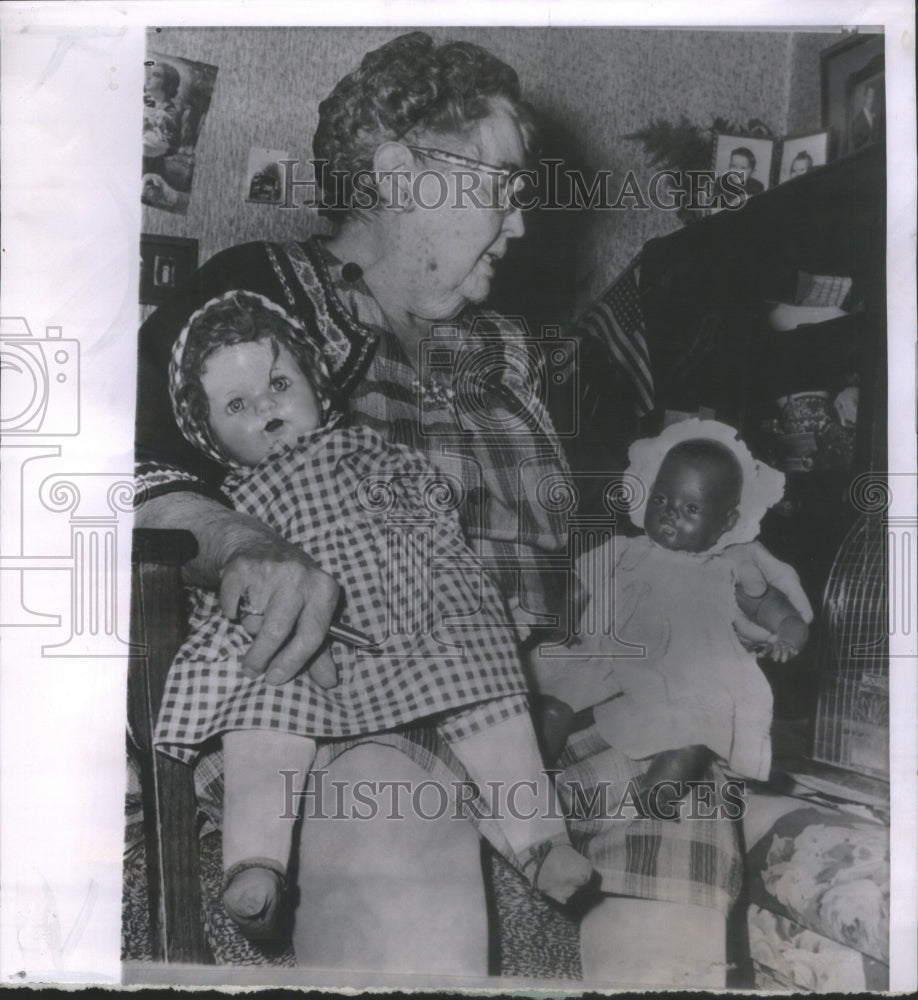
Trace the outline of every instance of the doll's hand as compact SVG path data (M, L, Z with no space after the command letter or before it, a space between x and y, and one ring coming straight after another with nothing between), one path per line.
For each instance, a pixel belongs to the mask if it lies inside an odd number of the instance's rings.
M781 640L776 640L768 645L760 655L766 656L774 661L783 663L799 654L799 650L789 643Z
M809 629L806 623L796 615L790 615L783 619L776 630L775 638L772 651L767 655L780 662L784 662L800 653L807 643L809 635Z
M775 633L769 637L768 641L755 645L751 647L757 656L766 656L775 661L783 663L797 656L805 646L808 638L809 630L807 625L796 615L790 615L780 623Z

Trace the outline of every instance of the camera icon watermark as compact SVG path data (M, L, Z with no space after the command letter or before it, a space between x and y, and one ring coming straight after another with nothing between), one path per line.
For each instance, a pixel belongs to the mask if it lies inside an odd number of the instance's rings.
M34 336L24 316L0 318L0 369L3 389L0 407L0 431L3 435L58 436L77 435L80 429L79 356L79 341L62 338L62 327L46 327L45 339Z
M558 326L544 326L537 337L532 335L522 318L512 320L520 334L509 337L499 321L479 316L465 332L456 323L433 326L431 337L420 342L418 353L420 429L424 436L449 435L455 433L495 435L545 434L545 414L549 414L558 437L573 437L579 432L579 344L574 340L561 337ZM445 406L452 410L454 419L448 430L435 410Z

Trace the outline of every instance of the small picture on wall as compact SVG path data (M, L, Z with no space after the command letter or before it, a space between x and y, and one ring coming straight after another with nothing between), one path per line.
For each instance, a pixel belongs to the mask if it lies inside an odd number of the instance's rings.
M265 204L281 204L284 199L284 168L280 161L291 159L289 152L258 147L252 147L249 154L245 183L245 194L247 202Z
M194 239L141 234L140 275L140 303L146 305L158 305L165 301L177 287L198 268L198 241Z
M783 141L778 183L780 184L808 172L812 169L826 164L828 151L828 132L823 131L800 136L786 137Z
M822 109L823 125L830 131L829 159L846 155L870 144L882 141L885 136L885 69L884 34L855 34L832 46L822 53Z
M195 150L213 92L217 71L215 66L149 51L145 64L145 82L143 100L143 172L141 200L143 204L177 214L187 214L195 164Z
M885 86L884 73L868 66L865 75L861 76L855 74L849 81L847 100L848 142L848 152L853 151L871 143L880 141L884 135L885 107Z
M715 143L713 168L715 176L710 207L710 212L717 212L725 208L734 209L742 207L747 199L763 192L770 186L771 168L775 141L770 138L725 134L718 134Z

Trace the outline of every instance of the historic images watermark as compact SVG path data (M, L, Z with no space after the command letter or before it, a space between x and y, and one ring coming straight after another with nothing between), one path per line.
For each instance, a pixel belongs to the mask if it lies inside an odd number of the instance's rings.
M712 170L659 170L643 181L632 169L620 175L609 169L599 169L589 174L565 167L562 159L545 158L532 167L505 170L482 163L474 168L454 167L452 183L441 170L426 168L413 172L396 170L380 175L369 169L353 173L329 168L328 161L288 159L278 161L283 170L283 197L278 206L283 209L314 208L338 212L369 211L385 206L410 203L426 210L465 208L504 210L592 211L655 210L666 211L740 209L748 199L740 172L729 171L719 176Z
M739 820L746 814L746 784L742 779L661 781L646 789L634 780L623 782L600 781L588 787L578 782L559 780L560 771L551 768L541 772L552 779L558 792L558 800L550 790L552 783L520 780L508 785L500 781L486 781L482 786L470 781L443 782L432 779L422 781L365 779L327 781L326 770L312 771L308 783L302 770L286 769L279 771L282 808L279 819L327 820L371 820L382 818L399 822L413 816L428 821L449 820L547 820L628 822L636 819L712 821Z

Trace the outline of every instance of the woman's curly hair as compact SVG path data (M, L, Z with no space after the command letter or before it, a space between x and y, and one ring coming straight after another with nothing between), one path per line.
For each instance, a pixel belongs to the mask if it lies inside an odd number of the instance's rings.
M211 303L195 314L190 324L175 391L175 403L184 409L190 419L207 438L212 441L208 429L209 405L202 381L207 359L221 348L243 343L269 341L276 357L280 345L288 350L320 400L336 405L338 401L321 358L320 347L278 309L267 308L261 296L238 290Z
M364 56L359 69L344 77L319 107L320 119L313 141L314 158L326 165L323 171L335 171L334 182L327 183L323 190L325 205L322 214L336 218L352 204L355 175L361 174L361 186L372 167L375 151L383 142L402 139L412 132L428 131L434 133L464 135L471 125L493 113L495 99L507 102L522 132L528 152L534 143L535 129L529 107L522 101L518 76L513 69L480 46L466 42L452 42L437 46L427 33L415 32L400 36Z

